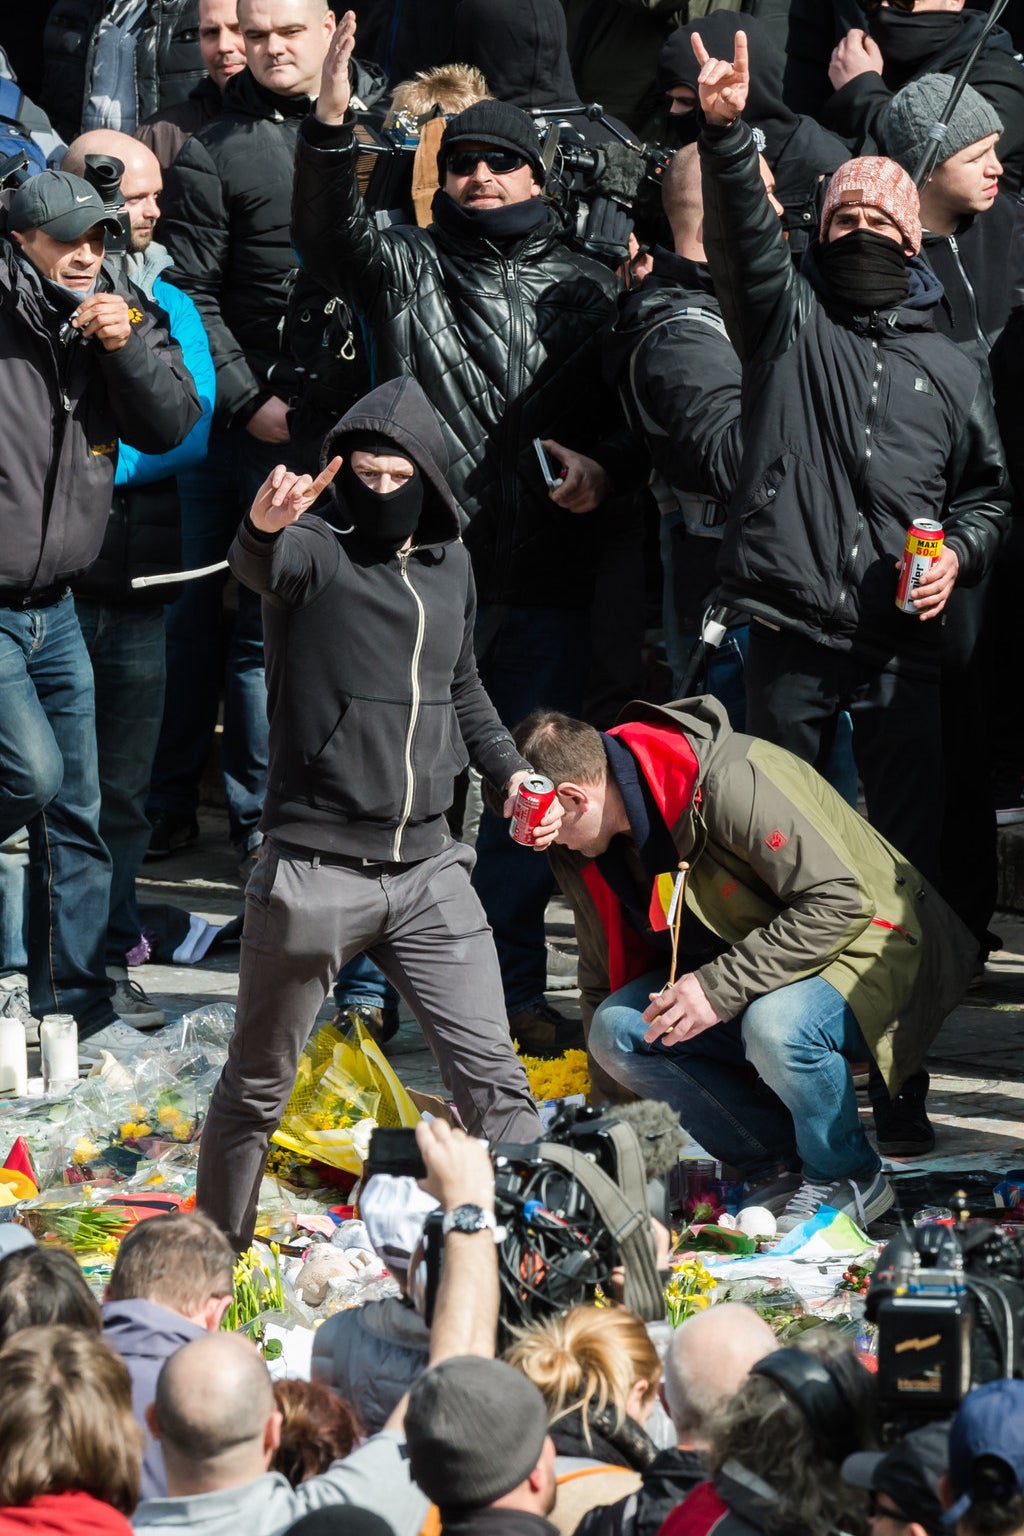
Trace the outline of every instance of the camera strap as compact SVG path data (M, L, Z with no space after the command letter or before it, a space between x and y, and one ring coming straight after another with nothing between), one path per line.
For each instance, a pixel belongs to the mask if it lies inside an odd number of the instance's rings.
M661 1320L665 1314L665 1299L655 1264L655 1251L647 1193L647 1181L638 1139L631 1126L611 1121L604 1130L614 1146L618 1176L616 1182L586 1154L560 1143L544 1142L539 1147L540 1157L572 1175L583 1188L608 1229L622 1260L625 1276L623 1301L626 1308L645 1321Z

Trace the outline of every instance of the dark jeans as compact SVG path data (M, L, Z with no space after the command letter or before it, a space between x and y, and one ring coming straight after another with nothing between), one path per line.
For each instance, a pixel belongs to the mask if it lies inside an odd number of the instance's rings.
M164 607L140 607L111 604L78 596L74 602L94 673L96 730L101 794L100 833L112 860L106 958L108 964L124 966L126 953L137 945L141 930L134 884L152 832L144 810L163 712L165 669Z
M776 989L754 1000L734 1020L724 1021L675 1046L647 1045L642 1012L667 978L664 970L646 974L607 997L596 1010L588 1037L589 1050L606 1073L640 1098L665 1101L678 1113L680 1122L712 1156L737 1168L752 1180L768 1176L779 1164L799 1161L805 1178L822 1183L844 1178L871 1179L881 1166L861 1127L849 1061L866 1057L867 1047L851 1008L832 985L817 975Z
M477 660L481 679L503 723L511 729L535 708L543 706L579 716L589 660L589 617L587 611L484 605L479 610L476 629ZM509 1015L521 1010L544 994L546 974L544 916L554 885L548 860L512 842L509 836L509 823L485 807L479 825L473 882L493 931Z
M237 612L222 673L214 661L220 654L224 572L190 581L166 613L167 675L165 707L147 807L151 815L164 810L186 818L195 812L200 780L212 744L222 684L224 699L223 769L231 838L238 845L258 826L266 784L267 724L260 596L239 584ZM224 558L260 484L276 463L287 461L288 445L264 444L243 431L213 431L208 455L202 465L179 476L182 507L182 557L184 569L205 566Z
M868 815L873 826L933 883L939 885L939 829L943 804L942 731L938 681L921 681L875 667L846 652L832 650L791 632L774 630L756 621L751 623L746 678L748 731L785 748L823 772L833 746L838 717L845 708L853 721L853 751L864 789Z
M99 832L100 794L95 731L92 669L70 593L53 606L21 612L0 607L0 843L27 825L30 843L27 972L32 1013L69 1012L76 1017L82 1037L112 1022L115 1016L110 1003L113 986L105 974L104 949L109 905L110 859Z

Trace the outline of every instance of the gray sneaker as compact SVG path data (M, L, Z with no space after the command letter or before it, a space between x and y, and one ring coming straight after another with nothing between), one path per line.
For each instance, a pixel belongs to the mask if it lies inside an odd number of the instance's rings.
M0 980L0 1016L18 1019L24 1027L27 1045L36 1045L39 1041L39 1021L32 1013L27 988L27 978L21 974L12 974Z
M895 1201L895 1194L891 1184L883 1172L879 1171L872 1179L860 1181L844 1179L821 1183L805 1180L788 1202L777 1222L777 1230L781 1233L789 1232L816 1214L820 1207L827 1206L850 1217L863 1229L892 1207Z
M751 1185L743 1199L741 1208L764 1208L777 1217L784 1211L789 1201L801 1186L801 1175L794 1172L781 1172L765 1182Z
M549 943L546 947L546 970L545 991L564 990L575 988L578 984L578 960L576 956Z
M148 996L139 984L129 978L127 968L107 966L107 975L116 983L110 1005L123 1021L138 1030L149 1030L163 1027L168 1022L165 1013Z

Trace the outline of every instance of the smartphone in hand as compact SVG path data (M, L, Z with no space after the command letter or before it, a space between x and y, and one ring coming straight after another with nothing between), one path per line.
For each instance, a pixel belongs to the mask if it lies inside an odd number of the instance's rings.
M541 438L535 438L532 443L538 459L543 478L549 490L555 490L560 486L566 475L566 468L560 465L556 469L543 446Z

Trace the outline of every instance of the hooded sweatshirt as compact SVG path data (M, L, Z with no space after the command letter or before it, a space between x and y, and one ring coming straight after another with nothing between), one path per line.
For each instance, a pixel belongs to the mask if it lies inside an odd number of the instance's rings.
M851 156L847 144L812 118L795 113L783 100L784 58L772 44L767 30L754 16L718 11L674 31L666 42L659 58L658 78L663 90L682 83L697 91L698 66L691 41L694 32L700 36L712 57L733 58L736 32L746 31L750 56L750 88L744 118L763 139L762 151L776 179L775 194L785 210L783 223L795 261L799 259L818 226L822 200L831 174Z
M422 510L411 550L396 552L353 531L345 507L336 504L323 518L308 513L277 535L262 534L246 518L227 558L235 576L262 595L269 719L269 770L261 829L286 843L373 860L405 862L435 855L451 842L444 816L451 802L454 777L470 760L499 790L520 769L528 769L480 683L474 653L475 586L454 500L446 481L447 455L436 416L420 386L408 377L384 383L350 410L324 442L323 461L347 452L346 440L355 433L385 438L419 468L425 486Z
M102 1309L104 1342L122 1358L131 1377L133 1413L145 1435L140 1494L142 1500L166 1495L166 1476L161 1446L151 1435L145 1418L145 1410L155 1400L157 1379L165 1361L187 1343L202 1336L206 1330L172 1310L140 1298L105 1303Z

